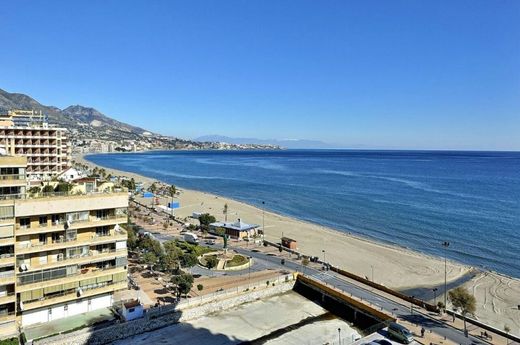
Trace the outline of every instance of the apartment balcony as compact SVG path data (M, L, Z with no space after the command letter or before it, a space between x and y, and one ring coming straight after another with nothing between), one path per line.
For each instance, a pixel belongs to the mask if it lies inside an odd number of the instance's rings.
M30 302L23 302L23 310L25 311L44 307L48 306L67 302L72 300L76 301L80 298L85 298L102 294L116 291L128 288L128 282L119 282L117 283L112 283L101 287L85 290L79 298L76 292L70 293L63 293L62 295L54 296L47 298L43 298L39 300Z
M9 292L9 293L2 295L0 295L0 305L16 302L16 296L15 292Z
M9 321L13 321L17 318L16 317L14 310L13 312L5 313L1 313L0 316L0 323L3 323Z
M106 235L99 236L93 233L92 237L87 238L63 239L54 241L54 243L17 243L17 255L21 254L25 254L62 249L78 246L84 244L92 245L112 243L118 240L127 240L127 232L121 229L118 232L114 231Z
M68 229L80 229L120 224L124 224L128 222L126 214L123 216L109 216L101 218L91 217L87 220L76 221L72 222ZM53 232L65 231L65 222L55 222L53 223L49 223L42 226L30 227L22 226L19 224L16 225L16 235L26 235Z
M114 259L117 257L122 257L128 255L126 247L121 249L112 249L104 251L90 250L88 254L79 256L58 258L58 260L38 265L34 265L30 266L26 272L31 272L41 270L54 268L76 264L86 264L100 262Z
M44 280L39 280L39 281L23 284L19 276L18 281L16 289L17 294L19 292L28 291L41 288L45 286L51 286L75 282L88 279L101 277L110 274L114 274L122 272L127 272L126 266L111 266L111 267L99 269L95 268L80 270L76 273L67 275L67 276L52 279Z
M0 285L2 285L13 284L15 281L15 273L14 269L11 271L6 271L0 272Z
M13 253L7 253L9 254L4 254L0 255L0 267L7 266L14 264L15 260L15 254Z
M26 185L26 176L24 175L0 175L0 187L24 186Z
M15 242L15 238L13 237L15 236L11 237L0 238L0 246L13 245Z

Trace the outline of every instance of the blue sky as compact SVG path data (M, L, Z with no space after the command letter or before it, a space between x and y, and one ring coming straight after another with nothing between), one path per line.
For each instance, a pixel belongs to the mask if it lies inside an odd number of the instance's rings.
M245 137L317 139L350 147L460 149L499 149L520 150L520 1L515 1L291 1L287 0L265 1L36 1L0 1L0 87L8 91L27 93L43 103L63 108L72 104L91 106L114 118L165 134L188 138L209 134Z

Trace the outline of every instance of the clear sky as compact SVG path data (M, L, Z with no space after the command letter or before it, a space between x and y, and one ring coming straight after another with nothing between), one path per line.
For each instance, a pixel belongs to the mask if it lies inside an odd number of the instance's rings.
M45 104L62 108L72 104L91 106L114 118L161 133L187 138L208 134L218 134L239 137L316 139L352 147L459 149L520 149L520 1L436 1L306 1L302 0L184 1L32 1L0 1L0 87L8 91L26 93Z

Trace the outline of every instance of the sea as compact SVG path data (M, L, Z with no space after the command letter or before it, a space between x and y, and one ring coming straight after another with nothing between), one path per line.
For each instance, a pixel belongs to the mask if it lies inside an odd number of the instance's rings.
M125 154L104 154L88 155L87 159L99 165L140 174L185 188L208 192L242 201L281 214L322 225L377 241L397 245L428 254L449 258L466 264L520 278L520 152L391 151L353 150L275 150L271 151L159 151ZM449 247L442 246L442 242L450 242Z

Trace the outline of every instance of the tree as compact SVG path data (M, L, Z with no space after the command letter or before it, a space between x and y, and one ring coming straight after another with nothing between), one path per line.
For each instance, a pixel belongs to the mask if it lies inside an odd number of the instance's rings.
M194 281L194 280L192 275L187 273L182 272L182 273L173 277L172 276L171 282L177 286L177 290L180 296L182 294L186 295L191 289Z
M65 182L61 182L56 186L56 190L57 192L66 193L70 192L72 189L73 185L69 183Z
M173 185L169 186L168 191L169 196L173 197L171 198L175 197L177 190L176 191L176 186L172 184Z
M45 185L42 190L43 193L53 193L54 191L54 187L50 185Z
M148 265L152 267L157 263L157 256L152 252L148 252L144 254L142 258L143 263Z
M198 284L197 286L197 290L200 291L202 291L204 287L203 286L202 284Z
M219 261L217 257L213 255L209 256L206 256L205 259L206 263L206 267L211 270L217 266Z
M208 213L206 213L199 216L199 221L201 225L201 227L206 228L210 225L209 224L216 222L216 218Z
M150 187L149 188L150 192L154 193L154 195L157 190L157 187L155 183L152 183Z
M178 269L180 265L179 260L183 253L181 249L175 246L175 242L171 241L164 242L164 250L165 254L164 254L160 263L163 271L167 271L172 272Z
M198 260L196 254L192 253L184 253L180 258L181 265L186 268L195 266L197 264Z
M137 237L134 230L129 228L127 232L127 244L130 249L133 250L137 248Z
M476 310L476 300L474 296L470 294L466 288L462 287L458 287L448 292L449 299L454 308L460 311L463 317L464 323L464 328L465 332L467 331L466 324L466 314L474 314Z
M223 209L223 213L225 217L225 221L227 222L228 209L228 205L226 202Z

